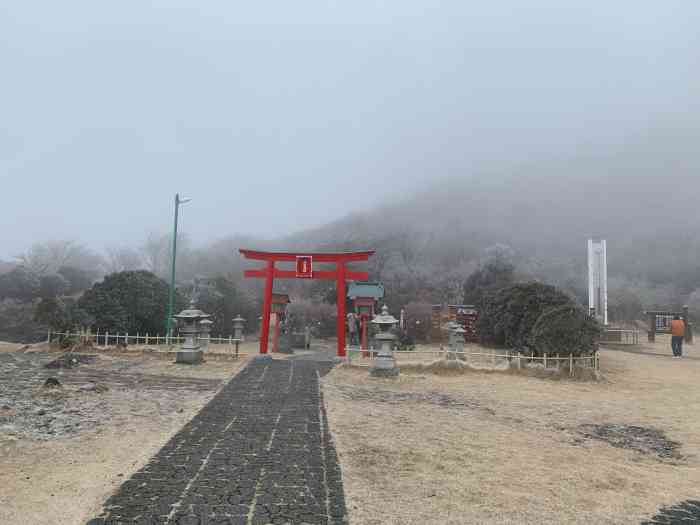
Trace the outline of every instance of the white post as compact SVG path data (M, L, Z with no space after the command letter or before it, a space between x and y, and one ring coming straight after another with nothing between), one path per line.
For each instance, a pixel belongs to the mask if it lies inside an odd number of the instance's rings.
M129 336L128 335L128 331L125 335L125 346L128 346L128 340Z
M547 366L547 353L544 353L544 367L546 370Z
M49 328L47 332L47 344L50 344L51 340L51 329Z
M573 364L574 366L573 359L573 355L574 354L570 353L570 375L572 376L574 375L573 370Z

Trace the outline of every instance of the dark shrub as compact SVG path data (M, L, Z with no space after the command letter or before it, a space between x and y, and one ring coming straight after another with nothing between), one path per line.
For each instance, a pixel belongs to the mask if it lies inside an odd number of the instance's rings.
M553 286L535 282L512 285L484 298L483 307L478 324L478 329L482 342L522 350L529 348L529 338L535 324L544 311L555 307L574 304L570 298Z
M531 350L540 355L546 353L550 355L559 353L563 354L586 355L595 352L600 334L600 325L581 308L573 304L548 309L542 313L532 329L529 340Z
M148 271L125 271L106 276L102 282L97 283L82 296L78 303L79 307L95 319L95 328L102 332L107 331L114 333L148 333L152 334L163 333L168 302L168 287L167 283ZM186 304L183 298L176 293L175 314Z
M481 309L487 296L513 284L515 280L515 267L510 263L500 259L496 259L489 262L482 267L471 274L467 279L463 287L463 303L474 305Z

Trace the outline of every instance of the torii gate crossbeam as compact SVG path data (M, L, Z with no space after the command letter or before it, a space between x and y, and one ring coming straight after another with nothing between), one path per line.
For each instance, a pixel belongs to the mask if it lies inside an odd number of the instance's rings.
M265 278L265 285L260 343L260 354L267 354L268 350L269 326L271 314L271 306L274 278L302 278L336 280L337 286L337 356L344 358L346 354L345 344L346 288L346 280L368 281L368 272L347 270L346 265L351 262L365 262L375 253L374 250L357 252L320 253L268 252L245 249L239 249L240 253L247 259L267 262L265 268L246 270L244 274L246 278ZM323 270L313 271L313 262L326 263L335 263L336 269L331 271ZM275 267L276 262L295 262L297 266L296 270L285 270Z

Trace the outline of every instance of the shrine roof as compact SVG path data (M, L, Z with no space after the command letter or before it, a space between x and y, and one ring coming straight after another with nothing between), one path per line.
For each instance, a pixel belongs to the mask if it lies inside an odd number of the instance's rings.
M347 295L351 300L359 297L366 298L372 298L376 300L384 298L385 293L385 289L383 284L379 282L364 282L357 281L349 283Z

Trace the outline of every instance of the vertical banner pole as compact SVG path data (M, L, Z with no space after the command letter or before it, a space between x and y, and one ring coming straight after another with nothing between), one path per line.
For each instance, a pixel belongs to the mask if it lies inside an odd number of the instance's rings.
M264 295L262 327L261 327L260 350L261 354L268 354L268 345L269 329L271 313L271 306L273 285L274 273L274 260L267 260L267 271Z

